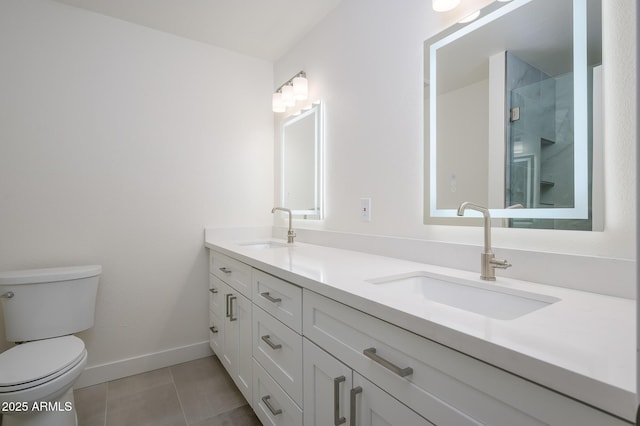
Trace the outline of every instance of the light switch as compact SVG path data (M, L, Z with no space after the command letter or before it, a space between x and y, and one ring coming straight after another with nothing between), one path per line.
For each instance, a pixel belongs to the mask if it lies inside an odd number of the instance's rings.
M371 218L371 198L361 198L360 201L360 215L361 221L366 222L370 222Z

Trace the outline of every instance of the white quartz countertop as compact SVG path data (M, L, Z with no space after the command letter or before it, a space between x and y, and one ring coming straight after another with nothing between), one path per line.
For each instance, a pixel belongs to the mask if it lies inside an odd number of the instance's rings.
M241 245L246 243L267 240L221 241L207 239L206 247L234 257L256 268L348 305L432 340L630 421L635 420L635 379L636 373L635 300L626 299L506 278L497 277L496 285L558 298L558 302L511 320L500 320L434 302L408 297L388 286L376 286L366 280L417 271L430 272L483 283L475 273L358 252L297 242L291 246L261 249ZM551 264L548 273L554 273Z

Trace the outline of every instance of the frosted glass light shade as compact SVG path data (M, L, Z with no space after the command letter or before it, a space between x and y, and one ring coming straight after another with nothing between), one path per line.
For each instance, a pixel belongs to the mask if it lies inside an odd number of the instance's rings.
M295 104L294 96L293 92L294 90L292 85L286 85L281 88L282 96L282 100L285 107L288 107L296 105Z
M284 112L286 108L282 100L282 95L280 92L276 92L273 94L272 101L272 111L275 112Z
M445 12L451 10L459 5L460 1L461 0L432 0L432 6L435 11L440 12Z
M308 82L306 78L301 76L293 78L293 96L294 100L306 100L308 96Z

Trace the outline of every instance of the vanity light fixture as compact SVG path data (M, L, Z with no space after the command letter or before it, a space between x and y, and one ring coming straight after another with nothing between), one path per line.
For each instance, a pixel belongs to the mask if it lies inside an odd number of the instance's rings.
M460 4L460 0L432 0L432 7L435 11L440 12L444 12L452 10Z
M274 93L272 99L272 108L273 112L285 112L286 108L294 106L297 100L306 100L308 96L308 82L305 71L300 71L277 89Z

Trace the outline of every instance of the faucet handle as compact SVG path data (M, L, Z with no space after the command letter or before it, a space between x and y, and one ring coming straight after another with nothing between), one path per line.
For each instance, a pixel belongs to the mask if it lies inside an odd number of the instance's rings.
M492 267L495 268L506 269L512 266L507 260L501 259L496 259L494 258L489 261Z

